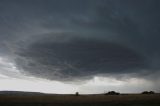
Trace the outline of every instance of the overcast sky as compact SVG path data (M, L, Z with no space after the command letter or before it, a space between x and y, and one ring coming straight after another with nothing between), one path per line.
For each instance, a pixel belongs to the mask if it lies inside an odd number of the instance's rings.
M36 91L38 92L57 93L73 93L77 91L81 93L102 93L111 90L115 90L121 92L140 92L146 90L152 90L160 92L160 43L160 0L0 0L0 86L0 90Z

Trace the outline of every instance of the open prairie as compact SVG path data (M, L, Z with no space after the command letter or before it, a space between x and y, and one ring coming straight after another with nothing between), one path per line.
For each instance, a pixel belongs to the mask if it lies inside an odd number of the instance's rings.
M81 95L77 96L73 95L37 95L19 96L13 96L15 95L9 96L0 96L0 106L160 106L160 94L149 94L151 95L143 94L130 94L112 95L104 95L98 94L96 95Z

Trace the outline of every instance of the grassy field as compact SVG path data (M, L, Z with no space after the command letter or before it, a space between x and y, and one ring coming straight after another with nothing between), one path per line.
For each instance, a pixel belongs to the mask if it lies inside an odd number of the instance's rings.
M127 95L82 95L78 96L72 95L41 95L35 96L37 95L27 96L0 96L0 106L160 106L160 94L153 94L149 95L141 94L129 94Z

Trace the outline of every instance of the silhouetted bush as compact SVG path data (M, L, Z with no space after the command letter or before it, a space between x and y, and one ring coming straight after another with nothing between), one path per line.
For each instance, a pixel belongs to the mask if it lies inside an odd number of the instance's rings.
M142 94L155 94L155 92L153 91L146 91L142 92Z
M108 93L105 93L105 95L119 95L121 93L113 91L109 91Z
M79 96L79 92L76 92L75 95L78 96Z

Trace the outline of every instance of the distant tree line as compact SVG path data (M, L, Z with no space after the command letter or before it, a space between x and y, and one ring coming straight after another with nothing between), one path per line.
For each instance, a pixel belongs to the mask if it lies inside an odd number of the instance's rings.
M155 94L155 92L153 91L143 91L142 94Z
M107 93L104 94L106 95L120 95L120 93L115 91L110 91Z
M106 93L103 94L106 95L120 95L120 93L115 91L110 91ZM155 94L155 92L153 91L144 91L140 94ZM79 96L80 95L78 91L77 93L76 91L75 96Z

